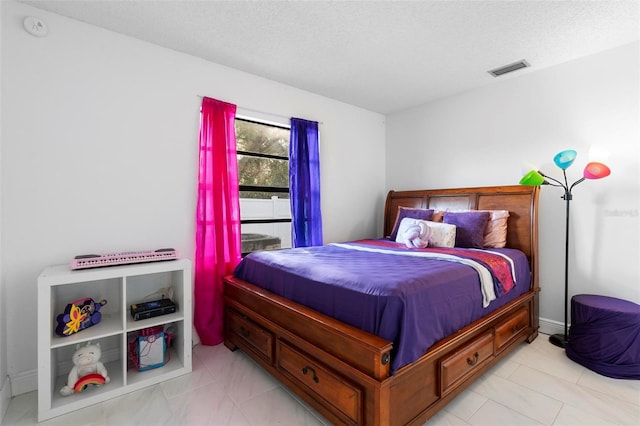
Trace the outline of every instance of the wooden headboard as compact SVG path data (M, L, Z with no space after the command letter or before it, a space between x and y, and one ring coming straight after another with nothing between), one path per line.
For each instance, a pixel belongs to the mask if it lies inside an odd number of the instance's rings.
M533 278L533 287L537 289L538 245L538 202L539 188L519 185L506 186L444 189L414 190L408 191L390 191L387 195L384 218L384 235L390 235L396 219L398 207L403 207L445 210L462 210L466 209L483 210L506 210L510 212L507 231L507 247L516 248L524 252L529 259Z

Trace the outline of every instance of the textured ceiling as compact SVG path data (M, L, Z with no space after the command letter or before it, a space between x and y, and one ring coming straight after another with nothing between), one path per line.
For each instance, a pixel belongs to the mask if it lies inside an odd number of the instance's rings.
M254 1L108 0L20 0L24 3L143 40L381 113L390 113L498 81L486 71L525 58L532 67L498 78L506 79L637 40L640 35L640 1L552 1L340 1L296 1L290 2Z

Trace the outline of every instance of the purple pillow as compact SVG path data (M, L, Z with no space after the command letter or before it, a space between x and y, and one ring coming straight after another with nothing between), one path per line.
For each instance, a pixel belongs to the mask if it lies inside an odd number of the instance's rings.
M456 236L455 247L468 248L483 248L484 236L485 229L490 216L490 212L485 211L481 212L445 212L443 222L446 223L456 225Z
M431 220L434 210L432 209L420 209L414 208L398 207L398 211L394 227L392 232L389 237L392 241L396 240L398 230L401 222L403 218L410 218L424 220Z

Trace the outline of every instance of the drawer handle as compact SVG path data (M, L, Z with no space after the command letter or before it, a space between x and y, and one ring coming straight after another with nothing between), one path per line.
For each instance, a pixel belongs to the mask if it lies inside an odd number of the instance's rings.
M310 371L311 371L313 375L313 377L312 378L315 383L319 383L319 379L316 374L315 370L312 367L306 366L302 368L302 372L305 376L309 370Z
M479 357L479 353L477 352L475 352L473 356L475 358L471 359L470 357L466 360L468 365L473 366L478 362Z
M242 326L241 325L239 332L240 330L240 333L243 337L248 338L250 334L250 332Z
M519 328L517 324L515 325L511 328L512 335L513 334L517 334L520 329Z

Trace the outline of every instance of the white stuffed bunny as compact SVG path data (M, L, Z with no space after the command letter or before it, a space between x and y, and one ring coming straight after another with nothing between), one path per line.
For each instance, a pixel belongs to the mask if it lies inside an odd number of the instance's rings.
M73 394L76 383L82 378L91 374L98 374L105 378L104 382L107 383L110 381L106 368L100 360L101 354L100 344L92 344L89 342L84 346L77 345L76 350L72 357L72 361L74 366L69 373L66 385L60 391L61 395L66 396Z

